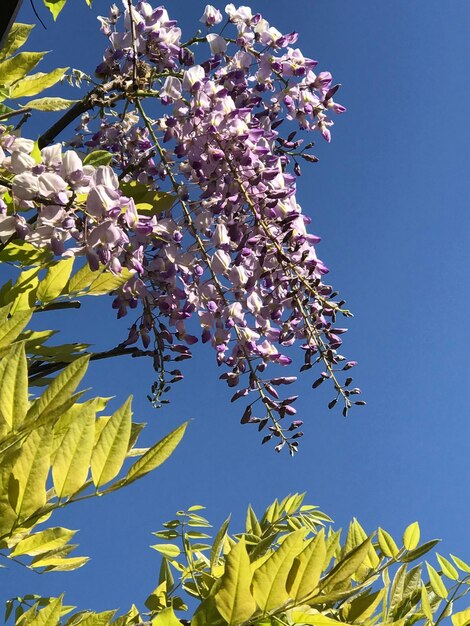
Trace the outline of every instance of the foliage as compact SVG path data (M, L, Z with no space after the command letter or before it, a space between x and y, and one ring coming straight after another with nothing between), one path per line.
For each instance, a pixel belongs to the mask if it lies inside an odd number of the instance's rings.
M95 397L80 402L84 392L76 390L87 369L90 359L98 355L87 352L87 344L49 345L45 342L54 335L54 331L34 331L26 328L33 315L50 307L66 307L84 295L106 294L127 279L126 275L117 277L107 272L91 272L86 265L73 274L74 258L54 262L46 251L40 251L26 242L9 241L0 253L1 261L17 264L20 270L15 282L9 281L0 291L0 546L1 554L38 571L71 570L83 566L88 558L68 556L76 546L70 543L76 531L58 527L35 528L48 521L54 511L74 502L105 494L128 485L157 467L168 458L183 436L186 423L147 449L137 447L137 441L144 424L132 421L131 398L110 415L103 414L110 398ZM43 388L40 395L32 394L33 387ZM56 371L61 371L54 379L48 376ZM128 458L139 457L129 466Z
M95 625L146 623L161 626L178 626L189 622L184 615L192 613L191 626L276 626L280 625L323 626L374 626L378 625L409 626L416 624L436 625L451 614L453 605L470 591L470 566L452 554L449 559L436 553L436 566L418 561L435 547L437 540L420 543L419 525L415 522L403 532L402 545L381 528L369 536L357 520L353 519L343 540L341 530L334 530L329 517L313 506L303 504L304 494L294 494L282 500L273 502L259 518L249 506L244 530L233 535L229 534L229 519L220 527L213 541L208 533L211 524L201 514L203 507L197 504L186 511L178 511L175 518L163 524L163 528L153 534L161 541L151 547L162 555L158 585L145 601L147 611L139 614L135 607L115 621L115 611L75 613L63 620L59 619L72 611L72 607L62 607L62 598L19 598L9 603L9 611L16 610L15 624L46 623L51 625L83 623ZM452 626L462 626L469 623L469 610L465 609L452 614ZM40 622L29 622L33 615Z
M56 110L69 107L74 101L58 98L43 98L27 101L19 110L1 103L7 100L16 100L21 98L35 96L58 83L64 76L68 68L57 68L48 73L30 73L40 62L45 56L45 52L17 52L27 41L34 25L15 23L9 33L4 46L0 53L0 120L7 119L13 115L28 112L33 109L40 110Z

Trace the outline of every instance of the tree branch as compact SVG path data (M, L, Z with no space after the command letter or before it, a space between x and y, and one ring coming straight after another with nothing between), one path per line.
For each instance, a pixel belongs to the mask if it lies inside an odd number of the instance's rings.
M98 85L87 94L79 101L74 104L57 122L42 135L38 138L38 144L40 149L52 143L61 132L77 118L87 111L92 109L95 105L99 103L101 97L118 88L122 88L122 78L120 77L104 84Z
M21 6L23 0L2 0L2 5L0 13L0 50L4 44L12 25Z

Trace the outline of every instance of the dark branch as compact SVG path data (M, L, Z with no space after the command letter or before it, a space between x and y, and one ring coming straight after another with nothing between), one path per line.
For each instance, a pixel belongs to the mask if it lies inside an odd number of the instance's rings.
M22 4L22 0L2 0L2 4L0 12L0 50L3 46L6 38L9 32L19 10Z

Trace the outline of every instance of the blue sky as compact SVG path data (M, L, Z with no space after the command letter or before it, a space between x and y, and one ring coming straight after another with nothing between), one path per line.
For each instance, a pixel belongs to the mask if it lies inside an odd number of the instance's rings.
M185 419L191 418L188 434L174 456L151 476L122 492L63 512L54 522L79 529L80 553L92 555L93 560L79 572L38 576L13 567L3 577L4 597L32 592L52 595L66 591L66 602L95 610L140 604L157 583L158 555L148 548L154 531L177 510L196 503L208 506L207 514L218 525L233 511L233 530L240 528L248 502L258 511L274 499L295 491L308 491L307 501L321 506L342 528L355 515L368 531L380 525L399 538L406 524L419 519L424 539L443 538L440 550L469 560L468 448L470 439L467 360L470 258L467 161L470 142L468 60L470 54L468 1L345 0L283 2L279 0L256 0L250 4L282 32L299 31L299 45L305 55L319 60L321 70L330 70L342 87L338 99L349 111L336 119L331 146L318 143L319 163L303 170L298 196L305 212L313 217L313 231L323 237L318 252L331 270L331 279L355 314L344 340L345 355L360 362L354 377L369 404L352 412L347 419L325 407L330 395L322 389L311 391L308 378L300 378L298 410L306 432L296 459L261 446L257 431L239 425L240 407L229 404L229 391L220 383L212 352L201 348L185 366L186 380L174 387L170 406L155 412L145 399L154 373L144 360L116 360L93 366L87 381L99 395L117 395L121 403L129 392L134 394L135 419L148 422L148 440L162 436ZM52 50L43 66L71 65L92 72L107 41L99 32L96 14L107 14L108 2L96 0L92 12L77 0L71 0L55 25L37 1L48 30L36 26L29 49ZM116 321L107 298L87 302L81 311L41 320L44 326L64 328L64 340L94 341L100 349L116 344L125 332L126 321ZM165 6L190 38L206 2L174 0ZM29 124L29 135L39 134L48 122L40 113ZM27 2L18 19L36 21Z

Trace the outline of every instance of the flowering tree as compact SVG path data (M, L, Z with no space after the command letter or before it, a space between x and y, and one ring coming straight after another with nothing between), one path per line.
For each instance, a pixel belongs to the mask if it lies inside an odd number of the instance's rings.
M32 26L14 24L0 53L1 98L0 115L0 261L14 274L0 291L0 478L1 548L6 556L40 571L75 569L86 563L86 557L71 557L73 531L55 526L37 530L57 508L125 487L163 463L184 436L184 424L146 450L135 446L142 426L132 422L130 398L112 416L100 416L108 400L100 397L82 401L76 389L90 361L122 355L149 356L157 375L151 398L155 406L182 376L179 363L191 357L191 346L199 340L212 348L234 400L243 400L240 422L256 424L276 449L296 453L302 420L296 418L295 397L279 391L294 382L292 353L300 347L304 372L319 366L311 385L333 384L332 408L339 402L345 416L353 404L363 404L349 374L356 363L339 354L344 328L336 327L336 317L351 315L324 280L328 270L315 252L318 237L307 230L309 222L296 200L296 182L302 167L318 161L304 135L316 133L329 143L333 115L346 111L335 99L338 88L328 71L315 72L317 62L300 52L295 33L283 34L247 7L227 4L224 14L209 4L201 18L205 30L187 39L163 7L125 0L122 10L113 5L108 16L99 18L108 43L94 79L77 70L30 74L44 54L17 51L25 44ZM379 622L410 625L420 620L436 624L450 614L453 600L466 592L470 567L458 558L438 557L439 571L429 564L425 581L419 565L407 572L407 565L434 547L435 541L419 545L419 525L407 527L401 548L385 530L370 538L354 520L342 545L339 532L322 528L332 520L294 495L272 505L260 518L249 508L245 531L230 536L225 522L212 544L200 543L208 523L194 506L154 534L167 542L154 547L163 555L159 586L149 597L144 617L134 608L114 621L114 611L98 614L83 612L65 618L61 598L24 597L8 603L7 612L19 624L139 624L143 618L155 624L181 624L174 612L188 610L179 588L198 601L191 624L307 624L331 626L339 622L369 626ZM119 318L131 316L128 336L108 351L93 354L82 344L49 346L53 331L32 331L27 324L36 312L79 306L81 297L110 293ZM61 111L66 112L35 141L24 136L21 127L33 111ZM79 101L36 96L65 77L90 89ZM56 18L66 0L45 0ZM470 613L455 614L453 626L466 626ZM386 572L397 568L392 584ZM453 581L449 591L442 578Z

